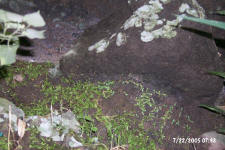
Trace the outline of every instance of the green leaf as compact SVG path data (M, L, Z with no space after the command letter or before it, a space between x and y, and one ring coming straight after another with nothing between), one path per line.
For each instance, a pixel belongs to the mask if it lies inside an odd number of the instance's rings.
M25 25L23 24L13 22L9 22L8 24L7 22L7 28L10 29L24 29L25 27Z
M183 18L187 20L200 23L212 26L225 30L225 22L218 21L206 19L197 18L193 17L184 16Z
M93 132L97 132L98 128L96 127L91 127L91 129Z
M85 120L93 122L93 120L91 116L87 115L85 116Z
M210 74L215 75L220 77L225 78L225 72L220 72L213 71L209 72Z
M0 9L0 22L16 22L21 23L23 19L23 16L15 13L13 13Z
M225 128L222 128L217 131L217 132L223 134L225 134Z
M216 11L216 14L225 15L225 10L219 10L221 11Z
M5 65L9 65L15 62L16 60L16 52L19 46L20 45L8 45L10 46L6 45L0 45L0 66Z
M40 31L33 29L28 29L26 30L20 34L24 36L25 36L31 39L36 39L34 38L43 39L45 38L44 34L45 30Z
M8 22L15 23L20 23L25 22L29 25L35 27L40 27L45 26L45 22L39 11L32 13L27 14L23 16L24 15L21 15L7 11L0 9L0 22L5 22L10 23Z
M43 18L40 14L40 11L38 11L34 13L27 14L24 16L23 21L26 21L24 22L28 23L28 25L35 27L40 27L45 26L45 22Z
M225 111L223 111L223 110L218 108L214 106L204 105L203 104L198 106L209 110L213 112L221 114L225 116Z

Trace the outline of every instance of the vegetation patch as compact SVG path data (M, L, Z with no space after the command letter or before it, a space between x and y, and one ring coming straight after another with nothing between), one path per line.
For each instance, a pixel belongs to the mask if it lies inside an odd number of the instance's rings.
M140 150L157 150L167 139L165 133L166 127L170 125L175 125L180 126L179 118L183 115L181 109L179 116L174 113L175 104L167 105L163 100L168 96L163 92L158 90L145 88L143 84L132 80L95 82L87 81L75 81L69 78L62 77L55 82L53 82L48 76L48 69L53 66L50 64L36 64L19 62L16 66L7 67L7 77L3 74L12 94L13 89L22 87L21 83L25 84L29 82L33 83L39 80L39 85L36 85L40 92L35 94L42 95L39 100L32 101L29 103L24 103L20 104L20 108L24 111L26 116L45 116L51 113L52 110L57 110L61 113L71 110L75 115L80 124L81 132L78 134L70 131L70 135L74 137L85 146L100 150L104 150L108 149L113 150L117 148L133 150L139 149ZM60 149L60 145L52 142L50 138L41 137L37 128L29 127L28 130L30 134L29 148L34 149ZM110 103L117 94L122 93L123 96L130 100L133 106L137 110L133 111L129 110L129 108L125 108L126 111L118 111L121 113L109 114L105 114L103 101L106 103ZM21 74L26 78L21 82L23 83L13 82L13 76L16 74ZM112 107L110 111L116 112L118 108ZM127 87L133 88L136 91L130 92ZM187 132L191 129L187 124L186 128ZM116 100L113 104L119 103L120 100ZM20 93L14 93L15 98ZM191 120L188 116L185 120ZM171 116L178 116L175 118Z

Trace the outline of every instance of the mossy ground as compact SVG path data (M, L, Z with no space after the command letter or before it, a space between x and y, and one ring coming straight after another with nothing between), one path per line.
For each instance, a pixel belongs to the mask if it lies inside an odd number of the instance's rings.
M57 78L51 78L47 70L54 65L47 63L41 64L18 62L10 67L1 68L1 89L0 96L8 99L12 101L25 112L26 116L38 115L43 116L50 113L50 107L61 112L71 110L76 116L81 125L81 135L73 135L89 149L103 150L108 149L115 150L116 148L134 150L159 150L174 144L172 138L181 136L186 137L190 136L192 132L192 127L195 123L178 103L169 101L167 94L159 90L146 88L142 85L144 84L128 78L123 80L89 81L75 81L70 78L66 78L62 76ZM12 141L13 145L20 149L47 149L51 150L58 149L67 149L59 144L63 143L52 142L51 139L40 137L36 128L27 128L26 136L22 140L19 146ZM22 82L17 82L12 78L17 74L21 75L25 78ZM191 145L186 144L181 146L188 149ZM0 143L1 148L4 149L6 145Z

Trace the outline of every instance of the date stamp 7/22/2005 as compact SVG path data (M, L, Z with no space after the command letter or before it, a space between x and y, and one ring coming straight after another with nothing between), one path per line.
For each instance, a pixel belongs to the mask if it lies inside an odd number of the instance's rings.
M197 138L186 137L188 138L177 137L179 138L172 138L173 142L173 143L182 144L195 144L202 143L206 143L210 144L211 143L216 143L216 138L204 138L206 137L202 138L204 137L200 138L201 137Z

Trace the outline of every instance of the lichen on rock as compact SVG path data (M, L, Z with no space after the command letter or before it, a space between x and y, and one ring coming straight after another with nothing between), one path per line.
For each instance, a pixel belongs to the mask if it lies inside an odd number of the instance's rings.
M138 8L133 13L124 23L121 28L121 29L125 31L125 33L118 33L114 33L108 41L106 37L88 48L88 51L92 51L96 49L96 53L98 53L102 52L109 46L110 42L111 39L117 34L116 45L119 46L123 45L123 44L127 43L127 37L125 36L127 30L136 27L134 28L139 28L143 27L143 31L140 34L140 40L144 42L149 42L155 39L160 38L167 38L169 39L175 37L177 34L176 28L182 21L185 14L185 13L191 15L195 17L201 16L202 11L196 10L186 3L182 3L180 7L178 8L177 8L181 14L177 15L176 19L172 20L168 20L165 18L163 19L159 17L159 13L164 9L163 5L167 4L172 1L168 0L149 0L147 4L146 3ZM192 1L192 2L195 8L199 8L200 6L196 7L197 3L193 0ZM154 28L159 27L157 26L162 26L159 28L154 30Z
M100 53L104 51L109 45L109 41L105 39L103 39L101 40L88 48L88 51L91 51L96 50L96 53Z
M120 33L122 32L118 33L116 41L116 45L119 46L124 45L126 42L126 38L127 38L125 33Z

